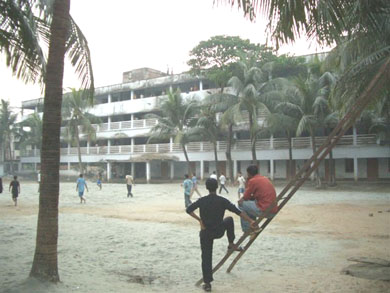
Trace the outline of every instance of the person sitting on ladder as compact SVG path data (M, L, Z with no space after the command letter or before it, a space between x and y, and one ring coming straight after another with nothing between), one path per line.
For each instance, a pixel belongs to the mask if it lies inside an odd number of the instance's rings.
M276 192L274 187L270 180L266 177L262 176L258 173L258 167L255 165L250 165L247 169L248 180L246 189L243 196L238 201L240 209L248 214L248 216L254 220L256 220L256 217L260 217L263 212L271 205L276 198ZM249 231L250 227L250 222L246 221L245 219L241 218L241 226L243 231L245 232ZM272 208L270 217L274 216L278 209L277 204Z

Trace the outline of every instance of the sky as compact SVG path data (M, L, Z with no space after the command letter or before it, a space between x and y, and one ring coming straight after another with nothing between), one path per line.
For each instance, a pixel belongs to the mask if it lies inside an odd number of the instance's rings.
M244 18L243 13L236 8L225 4L215 4L211 0L79 0L72 0L70 13L87 38L91 54L96 87L122 83L122 73L137 68L148 67L166 72L168 68L175 73L180 73L189 69L187 65L190 50L201 42L217 35L239 36L243 39L248 39L253 43L265 44L266 40L265 28L267 20L259 17L254 23ZM12 76L11 71L6 67L4 58L0 56L0 98L9 101L15 110L21 106L21 101L39 98L43 96L38 85L26 85ZM283 46L277 54L303 55L327 50L303 39L295 43ZM64 81L64 88L79 88L80 84L70 65L66 63Z

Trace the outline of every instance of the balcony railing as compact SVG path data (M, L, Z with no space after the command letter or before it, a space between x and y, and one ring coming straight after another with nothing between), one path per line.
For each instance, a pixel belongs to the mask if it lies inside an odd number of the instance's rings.
M167 143L163 144L126 145L124 145L81 147L81 154L86 155L128 154L147 153L173 153L182 152L182 148L180 144L176 143ZM341 137L336 146L340 146L353 145L358 146L377 145L376 135L357 135L355 145L353 135L346 135ZM256 150L284 149L288 149L288 142L287 138L276 138L272 139L259 139L256 143ZM213 152L214 148L212 142L191 142L186 145L187 152ZM311 147L311 137L296 137L292 139L292 145L293 149L313 148ZM232 147L232 151L247 151L251 149L251 144L250 140L238 140ZM40 150L36 149L37 150L26 150L21 152L21 157L32 157L40 155ZM77 147L73 147L71 148L61 148L61 155L77 155ZM225 151L227 147L226 141L219 141L217 144L217 151ZM326 140L326 137L316 137L315 139L317 148Z

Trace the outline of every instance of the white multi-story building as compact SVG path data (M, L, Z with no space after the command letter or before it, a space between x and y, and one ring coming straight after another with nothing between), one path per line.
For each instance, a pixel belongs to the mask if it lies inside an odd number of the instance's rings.
M95 105L90 112L100 117L103 123L96 125L97 139L93 144L82 138L82 145L81 149L83 161L91 169L102 168L107 179L123 178L127 174L132 174L138 179L152 180L182 178L187 169L185 158L180 146L172 141L158 144L146 144L151 129L158 121L154 119L146 119L145 114L158 112L159 106L163 99L167 88L179 88L183 95L195 96L200 99L216 91L211 82L206 79L183 74L170 75L147 68L143 68L123 73L123 83L97 88L95 92ZM381 144L373 134L360 133L355 127L351 133L342 137L333 151L337 179L373 179L390 179L390 147ZM286 138L272 138L257 141L257 157L260 163L260 172L272 179L287 178L288 143ZM215 166L213 148L210 142L192 142L187 145L188 154L193 168L200 179L207 177L215 170L226 173L226 141L219 141L218 148L219 166ZM236 139L232 152L234 175L239 171L245 171L251 160L250 142L243 128L236 127ZM61 175L77 175L78 157L76 148L64 142L61 146ZM312 154L310 137L298 137L293 139L293 165L297 171ZM21 152L19 172L31 172L39 169L40 153L39 149L31 149ZM22 102L22 109L38 110L41 99ZM329 174L329 164L326 159L320 167L320 174L326 179ZM316 137L319 145L324 141L326 137Z

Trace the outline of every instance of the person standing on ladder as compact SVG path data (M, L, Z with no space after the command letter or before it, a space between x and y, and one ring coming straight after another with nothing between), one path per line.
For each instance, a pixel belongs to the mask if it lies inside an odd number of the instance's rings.
M266 177L262 176L258 173L258 167L255 165L251 165L247 167L248 182L243 197L240 198L238 202L240 209L248 214L248 216L254 220L262 214L273 202L276 198L276 192L274 187L270 180ZM249 231L250 227L250 222L246 221L247 220L241 218L241 226L243 231L245 232ZM277 213L278 209L277 204L272 208L270 217Z
M201 198L187 207L186 212L198 221L199 221L201 230L199 236L200 236L203 280L204 281L203 288L206 291L211 291L211 282L213 281L212 268L212 259L213 241L222 237L226 231L229 244L227 249L233 249L236 251L241 251L242 247L237 247L234 243L235 236L234 231L234 224L232 216L224 218L225 211L228 210L238 215L249 223L254 230L258 228L254 221L244 212L240 210L226 198L217 195L216 191L218 187L218 182L214 179L210 178L206 180L206 188L210 193L210 194ZM199 208L200 217L193 212Z

